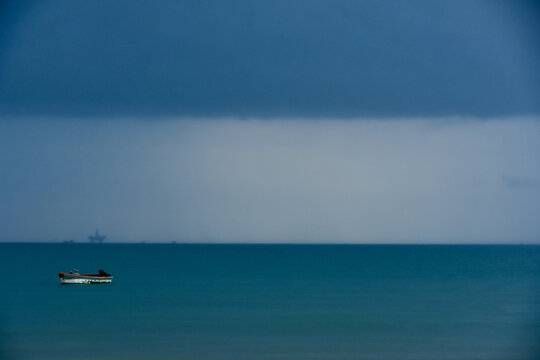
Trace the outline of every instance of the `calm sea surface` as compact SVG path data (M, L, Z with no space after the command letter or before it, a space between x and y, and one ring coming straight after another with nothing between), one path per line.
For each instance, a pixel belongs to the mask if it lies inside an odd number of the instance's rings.
M0 244L0 359L289 359L423 359L428 360L451 359L540 359L540 246L315 246L277 245L176 245ZM57 273L75 267L88 274L102 268L116 276L113 283L102 285L60 285Z

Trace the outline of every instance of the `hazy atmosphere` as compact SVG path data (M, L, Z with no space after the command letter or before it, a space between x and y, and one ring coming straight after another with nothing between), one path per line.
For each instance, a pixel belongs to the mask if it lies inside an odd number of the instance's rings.
M97 228L108 236L106 241L187 242L416 243L540 243L540 11L535 2L464 1L446 2L417 1L406 4L374 1L250 2L167 2L161 7L152 2L48 2L2 2L0 13L0 241L82 241Z
M0 160L5 171L0 181L2 189L1 228L6 240L82 240L97 226L115 241L147 241L290 242L536 242L540 233L538 218L540 211L540 122L536 119L508 119L485 121L418 120L410 119L390 121L226 120L164 120L157 122L123 120L93 121L24 120L0 123Z

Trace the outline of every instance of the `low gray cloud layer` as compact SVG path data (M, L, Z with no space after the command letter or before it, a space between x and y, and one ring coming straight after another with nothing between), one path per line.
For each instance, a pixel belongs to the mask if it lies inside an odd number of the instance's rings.
M33 0L0 2L0 241L82 239L98 226L114 241L320 242L540 242L540 165L536 158L540 150L540 8L535 1L410 1L406 2L321 0L256 2L244 0L231 2L207 1L75 1L39 2Z
M156 122L124 120L72 121L47 119L0 123L0 225L2 240L58 240L69 238L81 240L97 226L115 241L311 242L540 242L540 187L534 186L540 178L540 121L514 118L497 121L454 121L438 119L382 121L291 120L275 121L240 121L227 119L177 122L173 119Z
M80 116L121 115L223 116L292 117L419 116L475 115L488 116L540 114L540 10L535 1L338 1L317 0L295 1L129 1L67 1L50 2L26 1L6 1L0 9L0 114L20 114Z

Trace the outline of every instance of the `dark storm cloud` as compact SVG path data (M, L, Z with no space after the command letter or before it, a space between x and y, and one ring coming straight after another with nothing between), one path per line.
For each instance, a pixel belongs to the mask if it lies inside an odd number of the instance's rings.
M290 116L303 117L338 116L469 115L536 114L540 112L539 91L540 78L538 8L533 2L435 2L329 1L221 1L108 1L4 2L2 6L0 44L0 115L21 114L41 114L79 116L98 115Z

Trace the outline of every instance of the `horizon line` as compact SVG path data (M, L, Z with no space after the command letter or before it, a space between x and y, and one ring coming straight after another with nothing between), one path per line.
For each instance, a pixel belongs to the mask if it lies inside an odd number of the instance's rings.
M393 243L387 242L381 243L367 242L363 243L341 242L330 243L328 242L182 242L178 241L158 242L141 241L135 242L106 242L102 243L82 242L50 241L0 241L0 245L29 244L39 244L50 245L54 244L77 245L93 245L97 246L108 245L248 245L284 245L317 246L340 246L344 245L349 246L361 246L365 245L370 246L540 246L540 243L530 242L524 242L514 243L506 242L488 243L478 242L474 243L456 242L434 243L417 242Z

